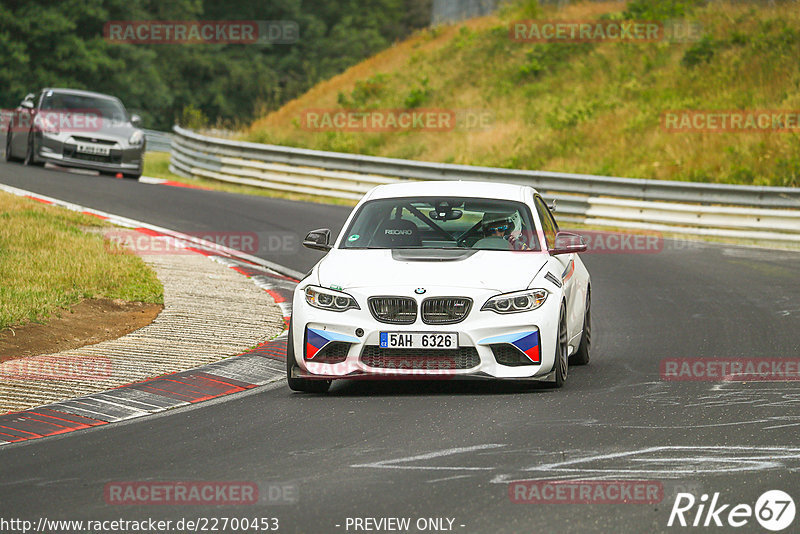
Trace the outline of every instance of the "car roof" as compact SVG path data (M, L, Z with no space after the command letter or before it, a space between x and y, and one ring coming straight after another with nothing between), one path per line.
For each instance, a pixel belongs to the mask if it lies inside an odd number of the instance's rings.
M537 192L530 186L497 182L463 181L456 181L437 181L405 182L381 185L373 189L365 196L364 200L370 200L399 197L420 196L439 196L501 199L524 202L526 198L526 191Z
M51 91L55 93L67 94L83 96L87 96L117 100L120 100L116 97L111 95L90 91L74 89L62 88L45 88L40 92L46 92Z

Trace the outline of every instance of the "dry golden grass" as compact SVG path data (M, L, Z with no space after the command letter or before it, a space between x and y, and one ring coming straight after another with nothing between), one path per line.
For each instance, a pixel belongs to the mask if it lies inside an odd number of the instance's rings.
M433 30L426 30L418 32L407 40L397 44L350 68L343 73L318 84L302 96L287 103L278 110L254 122L246 132L250 134L273 127L281 127L298 119L304 110L314 108L338 108L337 97L339 92L351 92L357 81L366 79L378 73L406 68L410 55L415 54L423 55L439 49L450 41L458 28L454 26L444 26ZM468 20L463 24L476 30L485 28L496 21L493 16Z

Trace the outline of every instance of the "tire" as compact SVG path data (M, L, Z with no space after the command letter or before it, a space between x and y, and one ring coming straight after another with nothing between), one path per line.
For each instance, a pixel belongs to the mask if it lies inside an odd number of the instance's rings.
M6 134L6 144L4 156L6 162L16 162L21 161L20 158L12 157L11 152L11 138L12 134L10 128L9 129Z
M566 318L566 306L562 304L560 313L559 326L557 334L557 342L555 351L554 376L555 380L551 385L555 388L562 388L566 381L568 374L568 350L569 352Z
M295 367L295 359L292 330L292 321L290 317L290 325L288 335L286 356L287 382L290 389L294 391L312 393L326 393L329 389L331 385L331 380L321 380L298 378L292 378L292 372Z
M45 162L37 161L35 154L35 140L32 134L28 138L28 142L24 161L24 165L28 166L32 166L43 167Z
M575 365L584 365L588 364L590 360L591 338L591 312L590 308L591 302L591 294L590 289L587 292L587 297L584 318L583 331L580 343L576 353L571 356L568 363Z
M123 174L123 177L126 179L136 180L138 181L141 176L142 173L140 171L139 173L129 174Z

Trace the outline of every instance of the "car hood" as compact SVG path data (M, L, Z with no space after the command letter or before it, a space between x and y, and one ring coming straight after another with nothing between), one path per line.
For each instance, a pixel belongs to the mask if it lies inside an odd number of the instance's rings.
M76 122L79 126L71 126L68 120L61 127L59 133L65 135L91 138L119 140L125 142L131 137L134 132L141 129L134 126L129 122L114 121L104 118L97 121L96 125L84 126L83 123Z
M127 140L133 133L140 129L127 122L104 120L101 128L96 132L103 136L118 137Z
M516 291L527 287L549 258L548 253L487 250L388 250L332 249L320 263L317 270L320 284L327 287L356 288L399 286L408 286L413 288L438 286L488 289L504 292Z

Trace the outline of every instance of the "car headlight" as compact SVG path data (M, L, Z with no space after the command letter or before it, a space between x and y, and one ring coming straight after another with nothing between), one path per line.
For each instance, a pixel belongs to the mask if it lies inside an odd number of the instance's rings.
M524 312L534 310L541 306L547 298L548 292L543 289L532 289L528 290L502 294L491 298L482 306L481 311L487 310L502 314Z
M138 146L142 144L144 137L142 130L136 130L131 136L128 141L130 145L134 146Z
M313 307L325 310L341 312L351 309L360 309L356 301L353 297L346 293L315 286L310 286L305 289L305 298L307 303Z

